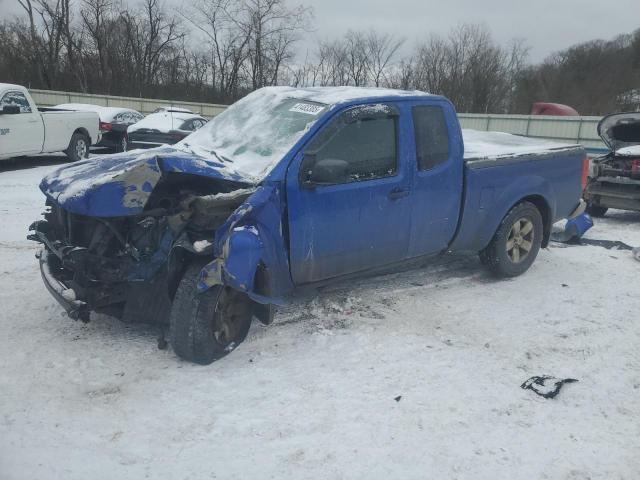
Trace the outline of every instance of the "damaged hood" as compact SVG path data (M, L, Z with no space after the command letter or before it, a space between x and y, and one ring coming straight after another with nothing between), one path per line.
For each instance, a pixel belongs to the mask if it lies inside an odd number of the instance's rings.
M100 217L112 217L134 215L142 212L156 184L165 173L184 173L248 185L253 184L252 180L233 170L226 164L169 147L161 147L156 149L131 151L113 155L101 156L64 166L44 177L40 185L41 191L51 200L70 212L81 215Z
M629 112L627 113L619 113L606 116L598 123L598 134L606 145L613 151L617 151L623 148L640 145L640 112Z

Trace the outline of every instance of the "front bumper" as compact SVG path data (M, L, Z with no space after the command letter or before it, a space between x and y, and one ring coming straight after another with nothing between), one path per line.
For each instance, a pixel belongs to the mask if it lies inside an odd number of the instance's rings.
M54 298L65 310L70 318L86 321L89 319L89 310L86 303L77 299L77 295L73 288L70 287L54 276L49 263L50 254L45 247L38 254L41 275L46 288Z
M585 193L585 197L590 204L608 208L613 208L625 210L640 211L640 181L624 177L609 177L603 176L593 180L587 187Z

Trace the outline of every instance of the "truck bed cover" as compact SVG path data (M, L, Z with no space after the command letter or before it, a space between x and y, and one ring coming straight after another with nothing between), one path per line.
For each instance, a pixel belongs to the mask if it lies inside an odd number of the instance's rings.
M517 161L525 161L534 154L536 158L556 155L560 153L579 152L583 147L576 145L553 142L547 140L516 135L500 132L470 130L472 129L462 129L464 144L464 161L471 167L476 167L502 164Z

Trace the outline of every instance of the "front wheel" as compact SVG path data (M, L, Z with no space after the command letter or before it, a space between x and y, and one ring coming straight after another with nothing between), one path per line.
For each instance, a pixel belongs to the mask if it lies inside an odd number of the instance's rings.
M480 254L481 261L495 274L502 277L515 277L528 270L536 258L541 246L543 235L543 226L542 217L537 207L529 202L522 202L511 209L502 222L488 246Z
M89 138L85 135L81 133L74 133L71 139L68 148L64 151L71 161L78 161L89 157L89 150L90 142Z
M170 315L170 343L175 353L183 359L203 365L207 365L223 357L235 349L247 336L253 314L252 303L247 295L225 286L216 286L203 293L198 293L197 286L202 264L194 261L186 270L176 290Z

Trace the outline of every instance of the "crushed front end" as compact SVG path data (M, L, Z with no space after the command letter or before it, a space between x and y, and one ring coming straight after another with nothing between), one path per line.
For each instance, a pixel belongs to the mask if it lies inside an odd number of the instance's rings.
M188 259L195 256L206 256L213 261L213 247L216 231L254 190L239 182L167 168L161 157L152 160L159 167L150 169L149 179L140 178L140 167L129 165L129 169L117 170L113 167L109 175L86 183L83 193L63 201L65 190L51 194L52 187L65 175L77 178L64 170L44 179L41 188L47 197L44 219L32 223L28 238L43 245L39 258L42 277L46 287L72 318L88 321L90 311L109 314L128 322L166 323L171 306L171 293ZM142 187L132 196L134 181ZM113 183L121 190L121 194L114 195ZM76 164L75 168L84 175L87 171ZM127 203L127 198L135 198L135 202Z
M147 215L117 218L94 218L73 214L54 204L49 204L43 220L31 224L29 239L42 243L44 247L39 255L41 272L45 284L57 301L62 304L72 318L88 320L89 311L105 312L123 318L125 306L137 290L137 296L162 281L161 271L166 269L166 261L180 231L170 228L168 217ZM165 295L156 295L156 301L167 306ZM162 288L155 293L165 293Z

